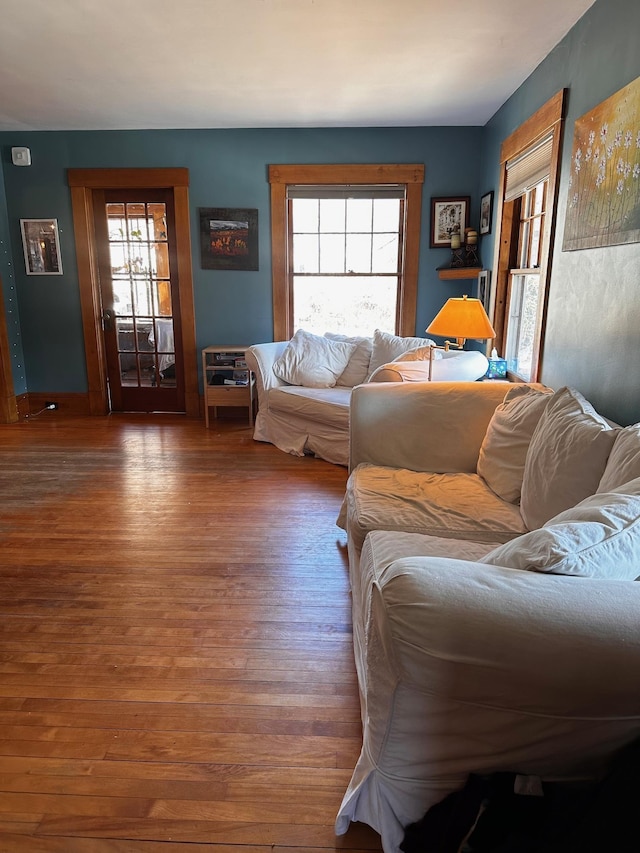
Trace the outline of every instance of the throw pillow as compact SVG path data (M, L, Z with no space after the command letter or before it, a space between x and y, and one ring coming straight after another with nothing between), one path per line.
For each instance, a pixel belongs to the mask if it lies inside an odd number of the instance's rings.
M617 488L622 484L634 479L640 477L640 423L620 430L617 435L606 465L605 470L597 490L598 493L610 491Z
M334 387L356 348L355 344L331 340L299 329L274 364L273 369L274 374L289 384L313 388Z
M434 349L430 346L421 346L402 353L392 361L397 362L430 361L432 351L433 353L433 360L443 359L444 351L441 349Z
M526 458L521 496L521 513L526 526L531 530L537 529L554 516L596 492L617 433L578 391L566 387L557 391L548 403L534 431Z
M354 387L365 382L370 371L369 367L372 351L373 342L371 337L355 336L350 337L340 334L327 332L324 336L330 340L346 342L355 344L356 348L345 369L339 377L336 383L337 386Z
M640 478L624 485L628 493L612 492L594 495L556 516L539 529L523 535L495 549L479 562L510 568L584 577L623 580L635 580L640 574Z
M477 472L494 492L505 501L516 504L520 501L527 452L535 429L543 412L553 393L550 389L536 389L524 384L517 384L508 391L502 404L497 407L489 423L479 454Z
M412 337L402 337L387 333L380 330L376 329L373 336L373 345L369 371L369 376L379 367L392 361L405 352L421 347L428 346L434 343L431 339Z

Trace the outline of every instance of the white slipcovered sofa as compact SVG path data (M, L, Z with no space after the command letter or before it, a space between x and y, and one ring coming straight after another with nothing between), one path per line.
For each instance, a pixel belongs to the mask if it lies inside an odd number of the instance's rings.
M452 791L461 789L470 773L514 772L550 778L591 778L598 775L616 750L640 734L640 584L630 582L640 575L640 424L622 429L605 420L575 391L482 382L357 387L353 392L351 419L351 472L339 523L347 529L352 592L354 647L362 710L363 747L336 821L336 833L345 833L351 820L367 823L380 833L385 853L397 853L406 827Z
M353 387L366 382L401 382L424 381L428 375L428 346L434 342L429 339L396 336L376 330L372 337L351 337L328 333L323 337L299 330L291 341L257 344L246 350L247 365L255 373L258 404L254 433L255 440L268 442L293 455L313 454L332 463L349 465L349 406ZM478 351L437 351L432 370L432 381L474 381L486 374L488 363L486 357Z

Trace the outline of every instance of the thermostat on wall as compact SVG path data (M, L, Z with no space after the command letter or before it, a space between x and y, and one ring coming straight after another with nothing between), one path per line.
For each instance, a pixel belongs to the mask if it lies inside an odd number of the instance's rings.
M30 149L25 147L12 147L11 152L13 164L17 166L31 166L31 156Z

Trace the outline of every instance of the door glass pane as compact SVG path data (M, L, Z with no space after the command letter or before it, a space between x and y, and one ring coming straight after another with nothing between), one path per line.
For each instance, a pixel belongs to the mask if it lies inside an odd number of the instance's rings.
M110 203L106 204L113 299L116 318L116 339L120 371L121 385L129 387L136 386L175 385L175 362L166 209L165 203Z

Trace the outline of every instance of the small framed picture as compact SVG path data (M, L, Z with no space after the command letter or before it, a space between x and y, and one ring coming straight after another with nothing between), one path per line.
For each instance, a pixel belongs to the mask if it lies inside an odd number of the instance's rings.
M491 234L492 223L493 191L491 191L482 196L480 206L480 235Z
M202 269L227 270L259 270L258 247L258 209L214 208L199 208Z
M26 273L28 275L62 275L57 219L21 219L20 223Z
M489 314L490 308L490 295L491 270L481 270L478 276L478 298L488 315Z
M465 229L469 224L469 217L470 197L464 197L431 198L431 239L430 244L431 248L444 247L450 247L452 234L459 233L463 238Z

